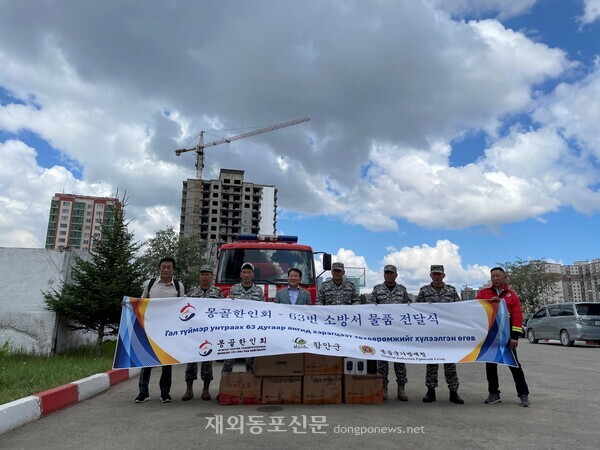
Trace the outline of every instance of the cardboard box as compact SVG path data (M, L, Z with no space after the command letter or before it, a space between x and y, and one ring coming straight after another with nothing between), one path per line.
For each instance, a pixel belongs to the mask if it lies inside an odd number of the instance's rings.
M304 371L304 354L285 354L283 355L277 355L257 357L254 360L254 374L260 376L292 376L303 375Z
M261 404L300 404L302 401L302 376L280 377L274 377L264 376L262 382L262 391Z
M321 355L306 353L304 356L304 375L313 375L336 374L343 374L343 357Z
M383 377L380 375L344 375L344 402L352 404L377 404L383 402Z
M342 400L342 375L309 375L304 376L303 385L303 404L339 404Z
M365 375L370 374L377 375L377 360L370 360L353 358L344 358L344 374L352 374Z
M260 404L261 398L261 377L255 375L250 373L234 373L222 374L219 391L219 402L221 405Z

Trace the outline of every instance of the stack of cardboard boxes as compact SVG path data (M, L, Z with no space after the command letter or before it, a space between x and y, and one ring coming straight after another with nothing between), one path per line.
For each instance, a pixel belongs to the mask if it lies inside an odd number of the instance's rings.
M254 374L240 373L222 374L219 397L220 404L329 404L350 403L381 403L383 399L382 377L377 374L377 361L371 361L305 353L268 356L255 358L254 367Z

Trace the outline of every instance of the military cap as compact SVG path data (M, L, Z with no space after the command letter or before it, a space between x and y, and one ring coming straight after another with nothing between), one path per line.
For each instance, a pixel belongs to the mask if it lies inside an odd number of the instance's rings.
M442 265L431 265L430 269L430 273L440 273L444 274L444 266Z
M248 262L244 262L241 267L241 270L246 269L251 269L254 273L255 269L253 264Z
M200 267L200 273L204 272L208 272L213 273L213 267L209 264L205 264Z
M390 272L397 273L397 269L395 265L386 265L384 268L384 272Z
M332 264L332 269L330 270L344 270L344 264L341 262L335 262L333 263Z

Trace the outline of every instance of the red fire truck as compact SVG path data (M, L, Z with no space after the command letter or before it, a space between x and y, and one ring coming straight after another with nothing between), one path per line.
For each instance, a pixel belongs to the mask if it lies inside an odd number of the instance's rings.
M218 260L215 281L215 285L221 289L226 298L232 286L240 282L241 265L246 262L252 263L255 268L254 283L262 288L267 301L273 301L277 291L287 285L287 273L290 268L299 268L303 274L301 282L301 286L310 292L313 305L316 301L317 289L317 276L314 265L313 250L310 246L296 243L299 239L295 236L279 236L239 235L235 242L223 244L219 249L217 256ZM331 255L324 252L323 261L323 270L331 270Z

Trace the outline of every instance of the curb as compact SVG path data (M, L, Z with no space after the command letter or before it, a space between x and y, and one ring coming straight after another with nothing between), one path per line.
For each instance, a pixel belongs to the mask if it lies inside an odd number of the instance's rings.
M13 429L67 407L107 390L112 386L140 374L140 368L135 369L115 369L102 373L90 376L59 387L44 391L0 406L0 435Z

